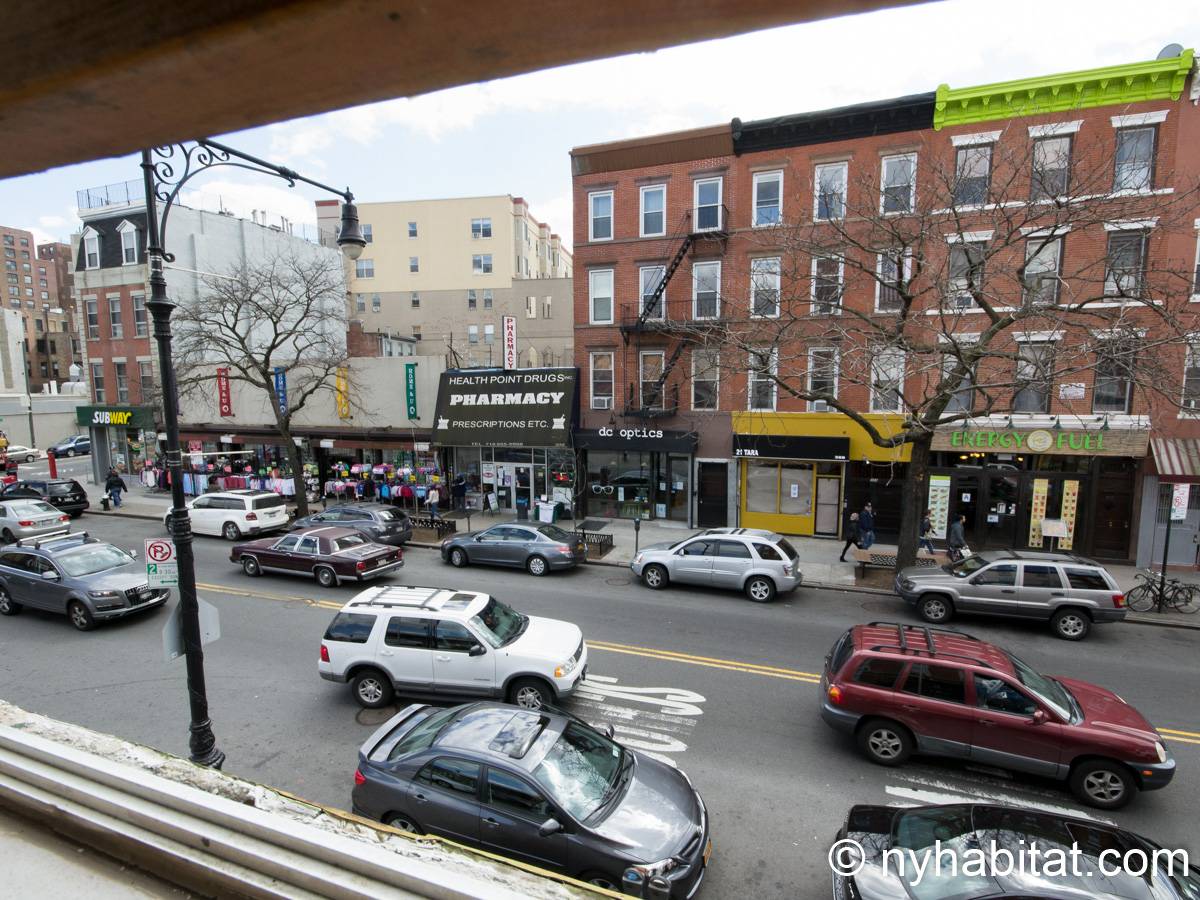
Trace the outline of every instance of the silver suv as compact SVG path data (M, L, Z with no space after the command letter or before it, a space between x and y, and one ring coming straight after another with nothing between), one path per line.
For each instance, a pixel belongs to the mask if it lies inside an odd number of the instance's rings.
M664 589L671 581L744 591L749 600L768 603L780 592L790 591L802 583L796 549L782 536L762 529L711 529L672 544L657 544L646 547L632 560L631 569L651 589Z
M974 613L1049 621L1056 636L1068 640L1082 640L1094 623L1121 621L1127 616L1123 593L1112 576L1096 562L1071 553L1001 550L981 552L941 568L909 567L898 572L894 588L928 623L945 624L957 613Z

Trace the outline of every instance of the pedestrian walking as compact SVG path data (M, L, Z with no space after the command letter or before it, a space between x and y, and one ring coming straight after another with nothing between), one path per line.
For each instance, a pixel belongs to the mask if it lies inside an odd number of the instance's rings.
M860 538L859 545L861 549L867 549L875 542L875 527L873 510L871 502L867 502L859 514L859 526Z
M453 508L460 510L465 510L465 496L467 488L467 484L464 476L459 474L451 486L451 492Z
M860 534L859 517L858 513L851 512L848 518L845 531L847 540L839 558L841 561L845 561L845 552L852 546L859 547Z
M950 526L948 534L949 557L953 562L962 559L967 546L965 535L965 515L959 514Z
M105 483L105 489L114 507L119 508L122 503L120 494L128 489L125 483L115 468L110 468Z
M439 518L438 507L440 499L439 487L435 486L431 486L427 494L427 501L431 519Z
M925 512L921 522L921 528L919 544L919 548L927 550L932 556L934 549L931 538L933 533L932 520L931 521L932 509L927 509Z

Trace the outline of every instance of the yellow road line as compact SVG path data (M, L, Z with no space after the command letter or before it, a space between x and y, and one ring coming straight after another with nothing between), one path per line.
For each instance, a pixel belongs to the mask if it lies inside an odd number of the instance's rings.
M1167 739L1172 745L1180 743L1185 743L1200 746L1200 740L1194 739L1175 737L1177 736L1167 735Z
M587 646L618 651L636 651L653 654L682 661L738 666L745 670L766 674L776 673L788 676L800 676L811 679L820 680L820 674L740 661L700 656L653 648L621 644L605 641L589 641Z
M787 670L771 671L766 668L729 661L713 660L701 657L689 657L685 655L668 652L658 652L642 648L634 648L589 641L588 645L589 649L599 650L700 666L814 684L819 683L819 677L809 675L805 673L791 673Z
M290 595L274 594L257 591L253 591L214 584L202 583L197 583L197 589L216 591L236 596L259 598L284 602L300 602L313 606L330 609L340 610L344 604L334 601L320 600L300 595Z
M1161 733L1193 738L1200 739L1200 733L1194 732L1171 729L1160 728L1158 729Z

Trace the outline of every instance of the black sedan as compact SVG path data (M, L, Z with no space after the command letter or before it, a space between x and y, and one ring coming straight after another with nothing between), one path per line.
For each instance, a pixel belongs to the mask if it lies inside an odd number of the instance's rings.
M407 707L384 724L360 749L353 799L353 812L410 832L438 835L536 866L550 868L610 890L644 896L664 896L690 898L703 877L712 850L705 805L683 772L613 741L611 726L601 732L566 712L544 709L535 711L493 702L481 702L447 709L418 704Z
M79 516L90 506L85 489L75 479L50 479L48 480L21 480L8 485L0 492L0 500L16 499L21 498L42 500L74 518Z
M293 521L289 526L289 530L294 531L313 527L334 525L357 530L373 542L401 546L412 538L412 522L405 513L389 505L378 503L362 503L350 505L338 505Z
M1182 866L1178 852L1172 860L1152 841L1108 823L1013 807L983 804L960 804L903 809L862 805L853 807L828 856L833 870L833 896L839 900L906 900L917 895L924 900L944 900L1028 897L1050 900L1098 896L1136 900L1194 900L1200 896L1200 868ZM1063 860L1062 867L1053 863L1057 853ZM980 864L979 860L994 860L996 865Z
M568 569L586 561L586 545L578 535L549 524L530 524L513 523L493 526L485 530L455 535L441 543L442 560L460 568L470 564L488 564L524 568L532 575L541 576L552 570Z

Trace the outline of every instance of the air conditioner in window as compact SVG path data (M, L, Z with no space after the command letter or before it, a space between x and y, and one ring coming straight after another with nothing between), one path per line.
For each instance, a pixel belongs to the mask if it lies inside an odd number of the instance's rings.
M812 402L812 411L819 412L823 412L828 411L829 407L828 402L823 400L817 400Z
M591 409L611 409L613 397L591 397Z

